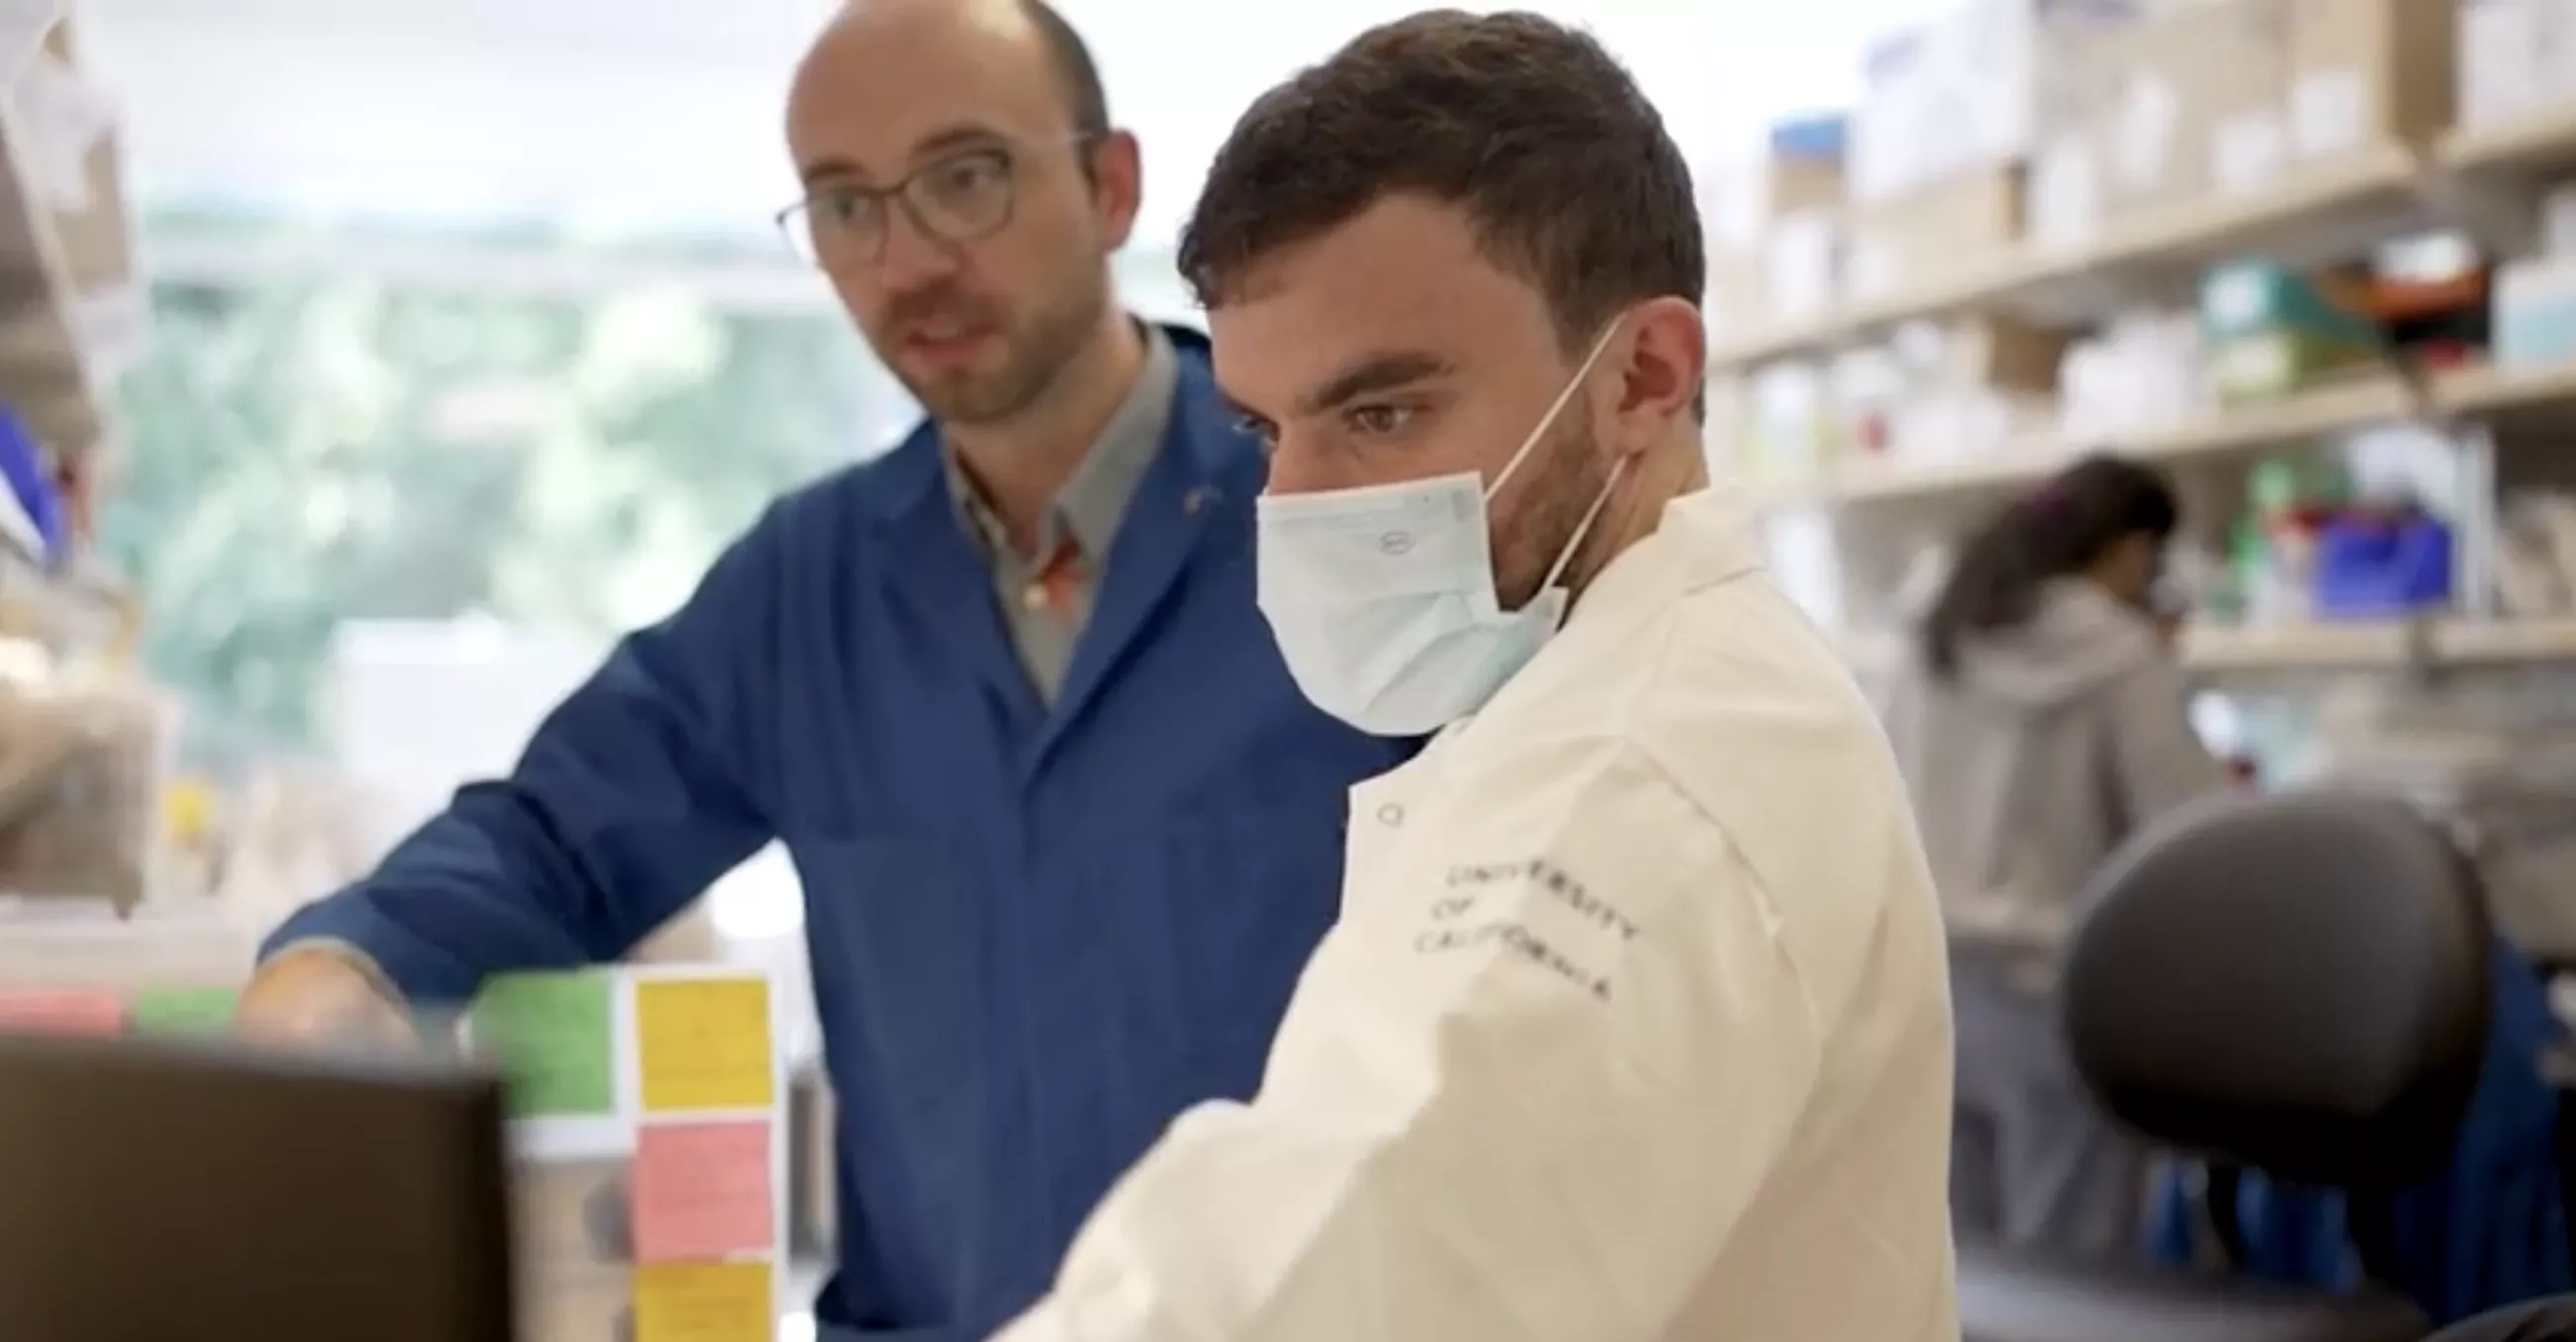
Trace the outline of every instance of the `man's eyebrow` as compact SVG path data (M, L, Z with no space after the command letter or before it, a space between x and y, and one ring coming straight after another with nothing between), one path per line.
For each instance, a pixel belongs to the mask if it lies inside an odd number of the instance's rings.
M917 140L909 154L910 162L919 163L960 149L1005 143L1006 137L997 130L974 122L941 128ZM839 156L825 156L800 167L800 178L808 187L826 182L870 178L869 170L855 160Z
M1300 399L1299 412L1309 415L1326 413L1361 397L1452 374L1456 370L1450 360L1425 352L1386 352L1364 356Z
M800 181L808 187L855 178L867 177L866 169L851 159L828 156L799 166Z
M968 122L944 127L917 139L910 152L910 161L917 163L963 148L993 145L1006 142L1009 138L996 128L977 123Z

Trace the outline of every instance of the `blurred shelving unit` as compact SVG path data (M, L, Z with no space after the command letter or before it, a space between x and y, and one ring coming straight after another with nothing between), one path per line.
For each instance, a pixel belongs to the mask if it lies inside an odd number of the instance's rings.
M85 531L91 496L114 472L118 446L108 390L139 350L146 314L114 104L83 65L78 17L66 3L19 3L0 16L0 236L0 400L37 442L44 472L64 497L69 525L64 536L44 537L18 499L0 501L0 633L58 647L91 647L120 636L132 620L115 582L97 571L87 555Z
M1910 320L1976 311L2025 310L2061 317L2101 311L2117 303L2117 290L2103 283L2114 274L2192 268L2247 251L2332 255L2353 232L2385 235L2426 218L2415 190L2423 167L2414 151L2390 147L2298 170L2257 195L2179 206L2121 226L2079 243L2024 243L1981 265L1963 266L1956 275L1718 345L1709 358L1714 367L1738 367L1826 349Z
M2356 259L2385 244L2438 231L2460 234L2490 259L2509 260L2535 251L2543 193L2576 179L2576 93L2559 82L2515 112L2459 125L2464 64L2442 78L2440 119L2363 137L2335 153L2277 165L2258 181L2041 239L2036 204L2013 207L2018 240L1983 248L1856 299L1848 276L1837 277L1843 301L1806 299L1796 317L1712 322L1711 379L1745 396L1759 373L1795 362L1821 370L1847 351L1885 342L1908 325L1994 319L2059 330L2091 328L2142 300L2172 302L2214 266L2253 256L2293 269ZM1977 450L1905 454L1842 450L1817 469L1784 469L1754 453L1736 467L1739 481L1768 515L1819 520L1846 569L1852 550L1893 550L1893 532L1955 534L1983 510L2040 480L2079 451L2105 450L2165 465L2193 500L2239 498L2253 462L2404 425L2482 456L2491 529L2495 462L2540 462L2553 482L2576 482L2576 358L2527 366L2367 364L2267 398L2179 409L2165 421L2071 438L2051 428L1972 436ZM2576 665L2576 615L2505 618L2474 567L2464 564L2461 609L2405 618L2188 628L2180 648L2186 663L2207 674ZM2368 78L2380 99L2408 80L2431 86L2385 38L2417 18L2387 18ZM2322 22L2354 24L2412 0L2353 0ZM1893 646L1885 631L1841 631L1855 659L1872 660ZM1843 201L1833 218L1844 251L1874 206ZM1866 584L1843 576L1845 591L1896 587L1895 564L1884 556ZM2036 151L2018 162L2014 190L2038 199ZM2464 22L2464 7L2440 0L2444 23ZM2391 124L2409 117L2384 110L2373 115ZM2446 48L2439 64L2467 59Z

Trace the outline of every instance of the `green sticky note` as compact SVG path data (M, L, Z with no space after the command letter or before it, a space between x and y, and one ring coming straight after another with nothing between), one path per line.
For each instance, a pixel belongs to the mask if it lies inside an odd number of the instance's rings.
M476 1045L493 1059L509 1083L511 1114L523 1118L609 1115L615 1111L612 976L601 971L507 974L490 980L475 1000L469 1020Z
M132 1031L142 1034L181 1035L206 1035L227 1033L238 996L237 990L220 988L149 989L136 992L128 1004L128 1021Z

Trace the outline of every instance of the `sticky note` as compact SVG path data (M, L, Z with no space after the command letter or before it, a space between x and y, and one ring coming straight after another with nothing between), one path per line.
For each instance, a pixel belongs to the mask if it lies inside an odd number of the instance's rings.
M773 1103L775 1060L771 1047L768 982L763 978L645 979L635 984L635 1016L642 1099L646 1111L768 1108Z
M117 1034L126 1027L125 1003L112 993L94 990L0 989L0 1032L63 1034Z
M473 1039L491 1055L508 1081L511 1115L522 1118L605 1115L615 1110L615 1057L611 977L599 971L502 975L491 980L475 1000L470 1017Z
M769 1250L774 1242L771 1131L766 1119L719 1122L649 1123L640 1128L631 1180L633 1233L637 1261L651 1263L688 1259L714 1259Z
M161 989L137 991L129 1003L130 1026L139 1033L193 1035L222 1034L228 1032L238 995L233 989Z
M723 1263L667 1263L637 1267L634 1282L635 1342L770 1342L775 1327L772 1297L772 1265L766 1261Z

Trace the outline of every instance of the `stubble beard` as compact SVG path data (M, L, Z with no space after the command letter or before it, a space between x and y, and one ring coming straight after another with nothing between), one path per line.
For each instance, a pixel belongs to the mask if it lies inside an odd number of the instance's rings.
M1008 347L1003 366L987 374L968 374L920 386L906 379L907 389L933 419L952 424L983 425L1006 422L1025 413L1046 396L1091 337L1109 300L1105 290L1091 289L1068 297L1043 311L1024 328L1005 337Z
M1589 410L1579 402L1569 404L1545 440L1536 447L1521 470L1537 473L1524 490L1512 490L1522 498L1515 514L1497 528L1498 595L1505 609L1519 610L1535 597L1608 482L1609 466L1597 449Z

